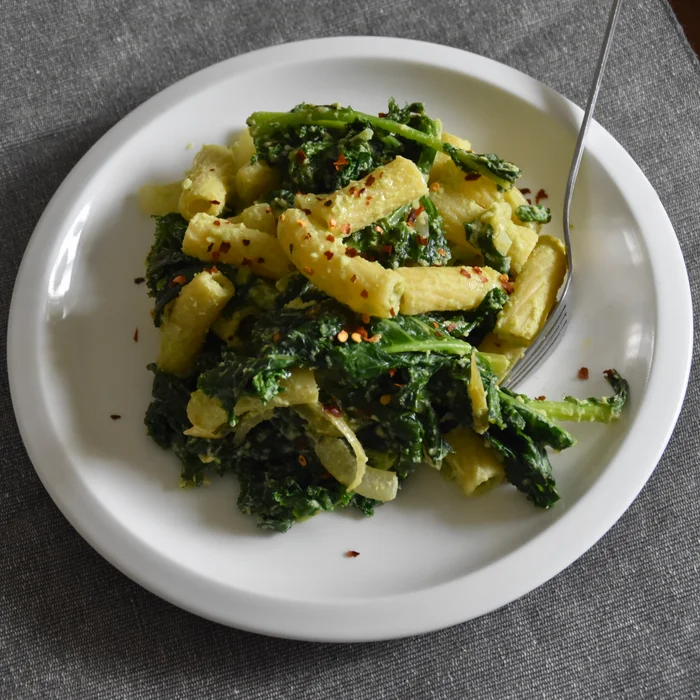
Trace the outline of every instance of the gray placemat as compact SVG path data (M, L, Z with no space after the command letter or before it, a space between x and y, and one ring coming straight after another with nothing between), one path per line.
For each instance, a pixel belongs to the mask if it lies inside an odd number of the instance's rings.
M218 626L179 610L141 589L101 559L70 527L39 484L16 432L4 370L0 379L0 461L0 698L311 698L461 698L700 697L700 436L696 423L700 401L699 374L693 374L678 429L652 479L625 516L602 541L561 575L521 600L481 619L427 636L389 643L326 646L269 639ZM413 1L326 3L319 0L200 2L181 0L101 0L9 2L0 3L0 303L3 341L14 276L29 236L50 196L80 157L110 126L149 96L191 72L247 50L307 37L346 34L396 35L443 43L491 56L543 81L578 103L584 102L605 20L608 0L517 0L428 3ZM700 177L700 69L665 0L627 0L596 116L635 158L658 191L680 238L695 292L700 287L697 190Z

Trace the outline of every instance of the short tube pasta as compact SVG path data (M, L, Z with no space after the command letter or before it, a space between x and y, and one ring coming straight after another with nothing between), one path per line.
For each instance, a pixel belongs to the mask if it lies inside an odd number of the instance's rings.
M163 216L167 214L178 210L178 205L181 192L181 181L161 185L155 184L148 184L144 185L139 189L138 194L139 205L142 212L149 216Z
M239 215L227 219L233 223L241 223L249 228L264 232L272 236L276 236L277 220L271 209L270 205L263 203L257 203L245 208Z
M501 312L494 330L497 336L503 340L525 346L530 344L543 327L556 300L557 293L565 277L567 266L566 251L562 241L553 237L545 235L539 237L537 244L514 283L514 290Z
M401 302L400 310L403 315L412 315L434 311L470 310L476 308L490 290L501 285L500 273L488 267L423 267L399 268L395 271L405 280L405 288Z
M450 189L439 183L434 183L431 187L430 196L442 218L446 237L450 243L467 249L471 252L479 253L467 240L464 224L472 222L480 217L485 210L475 202Z
M186 254L204 261L218 262L249 267L255 274L271 279L278 279L289 273L289 263L282 251L275 237L254 229L206 214L199 213L190 220L183 242L182 251Z
M196 154L192 168L188 171L187 176L182 182L178 208L184 218L190 220L195 214L203 212L215 216L222 212L229 197L233 193L234 167L234 162L231 150L223 146L217 145L206 145Z
M428 190L422 174L413 162L399 156L392 161L374 170L362 180L354 181L344 188L328 195L298 194L295 201L296 206L305 211L310 211L310 215L321 222L337 236L347 235L366 226L386 216L399 207L426 194Z
M323 230L313 224L302 210L290 209L280 216L277 239L288 258L315 286L357 312L385 318L398 314L405 281L397 272L383 268L379 263L366 261L352 248L348 248L333 234Z
M455 452L447 455L445 459L451 471L451 476L455 479L466 495L471 496L483 491L487 487L499 483L505 479L504 469L496 454L495 450L489 448L484 439L476 434L472 429L465 426L460 426L448 433L445 437Z
M163 371L180 376L188 376L193 368L195 358L201 347L210 328L226 304L234 296L234 286L223 274L204 271L194 276L188 284L184 285L177 298L167 306L160 328L161 334L160 351L157 360L157 367Z

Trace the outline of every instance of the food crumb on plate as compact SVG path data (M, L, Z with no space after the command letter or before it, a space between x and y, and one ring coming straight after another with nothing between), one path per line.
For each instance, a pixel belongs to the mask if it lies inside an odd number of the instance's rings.
M359 552L352 550L348 550L344 555L348 558L354 558L359 556L360 554Z
M581 367L578 371L578 379L583 380L587 380L589 377L589 371L587 367Z

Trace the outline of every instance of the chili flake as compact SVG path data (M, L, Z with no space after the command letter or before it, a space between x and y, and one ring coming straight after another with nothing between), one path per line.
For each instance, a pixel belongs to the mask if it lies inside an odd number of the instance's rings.
M329 221L329 228L332 230L336 228L337 224L337 223L336 219L332 218L330 218Z
M388 370L388 373L391 378L392 377L396 374L396 369L392 368Z
M220 256L220 252L218 251L213 251L211 254L211 256L212 260L217 261L219 260Z
M251 259L244 257L242 260L241 265L244 266L251 266L253 261Z
M251 242L249 239L242 239L242 242L244 246L249 246Z
M307 222L305 220L301 219L300 219L298 220L297 221L297 225L301 227L305 227L307 226Z
M219 205L220 203L220 201L218 200L210 200L210 203L214 205Z
M438 182L434 182L430 185L429 189L434 192L435 192L439 191L440 187L439 183Z
M423 246L427 246L429 242L429 238L418 235L417 238L419 245Z
M396 313L393 307L391 307L389 311L390 311L391 318L396 316Z
M372 198L372 196L368 195L366 198L366 203L365 201L366 206L369 206L371 202Z
M341 330L337 335L337 340L342 343L346 342L348 338L348 334L346 330Z
M467 278L471 278L471 273L470 275L469 271L464 268L461 268L460 271L460 275L461 275Z
M134 330L133 339L134 342L138 342L139 336L139 334L138 327Z
M345 223L341 228L341 232L345 235L349 234L351 230L351 226L349 223Z
M381 247L382 252L391 255L393 251L393 245L391 244L386 244Z
M579 380L587 380L589 377L589 371L587 367L581 367L579 370L577 375Z
M376 180L376 178L371 174L370 174L365 181L365 185L368 187L372 186Z
M342 152L336 161L334 161L334 165L336 169L337 170L341 170L349 162Z
M331 404L327 404L323 406L324 411L335 417L341 417L342 413L341 408Z
M442 257L446 257L447 254L443 248L439 248L438 251L438 252Z
M110 417L113 420L117 420L121 419L122 416L118 414L111 414Z
M358 278L356 274L355 275L354 273L350 279L351 284L356 282Z
M330 261L334 256L334 253L331 251L325 251L324 254L325 258Z
M481 175L479 173L473 172L472 173L468 173L464 178L465 181L474 181L480 179Z
M298 162L302 163L303 162L307 159L307 157L304 151L300 148L301 149L298 149L295 155Z
M472 268L476 274L480 274L482 273L482 269L478 266L473 266L473 268Z
M272 211L270 206L266 206L265 211L265 213L270 214L271 212Z
M370 317L368 314L364 313L361 316L362 323L367 324L370 322Z
M309 266L304 266L303 271L306 275L311 276L315 273L314 272Z
M213 248L214 244L212 241L207 248L207 252L211 252L212 248Z
M347 247L345 250L345 255L352 258L356 257L358 255L358 251L353 247Z
M376 334L366 339L366 341L372 343L376 343L380 341L382 337L382 335L380 334Z
M366 298L364 299L368 298L369 295L367 290L365 289L364 288L361 292L361 297Z
M526 195L531 193L531 189L529 188L523 188L520 190L521 194Z
M353 332L350 336L351 339L356 343L361 343L362 341L362 337L359 332Z
M379 399L381 404L385 406L391 403L393 397L389 394L384 394Z
M139 285L145 282L145 278L143 277L138 277L134 279L134 283L138 285Z
M543 199L547 199L548 195L544 189L540 189L537 193L535 197L535 203L538 204Z
M304 455L300 454L298 457L298 462L302 467L306 467L308 463L307 459Z
M230 251L231 245L229 242L225 241L220 244L219 249L219 253L227 254L226 253Z
M359 556L360 554L359 552L352 550L350 550L345 553L346 557L350 558L354 558Z
M449 333L450 331L450 333L454 331L456 327L456 324L454 323L450 323L446 328Z
M218 219L213 222L213 226L220 227L221 223Z
M326 240L330 242L334 242L335 241L335 237L331 234L329 234L326 236Z
M384 233L383 229L379 226L377 226L379 225L375 226L374 231L380 234Z
M176 276L172 281L172 285L184 285L186 282L186 278L183 274Z
M332 200L328 199L328 200L324 202L324 206L327 207L332 206Z
M546 400L546 396L542 395L537 397L534 399L538 401L542 401Z
M276 343L281 339L281 335L279 332L274 334L272 339L274 343Z

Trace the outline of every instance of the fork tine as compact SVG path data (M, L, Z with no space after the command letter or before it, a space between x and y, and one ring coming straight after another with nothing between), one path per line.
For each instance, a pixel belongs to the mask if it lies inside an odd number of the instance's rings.
M503 386L511 389L521 382L538 368L560 341L568 324L568 312L565 304L560 304L547 324L550 328L545 328L526 352L525 356L516 366L511 374L507 376Z

